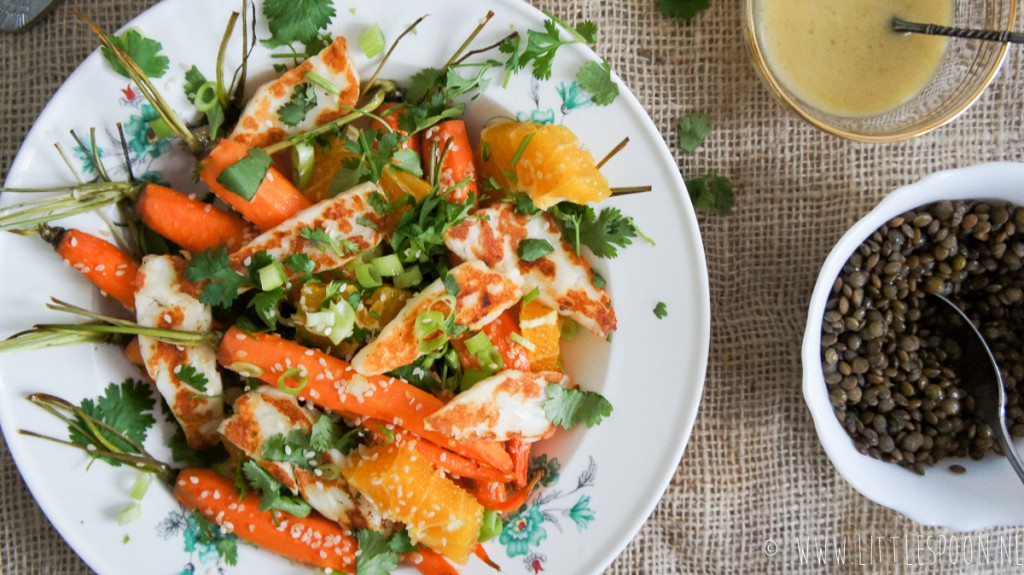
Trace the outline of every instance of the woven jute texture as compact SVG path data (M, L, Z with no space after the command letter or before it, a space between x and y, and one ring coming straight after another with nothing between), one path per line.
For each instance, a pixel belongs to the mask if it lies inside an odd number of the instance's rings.
M634 91L674 151L685 177L712 169L731 178L737 194L735 214L699 217L710 273L712 305L712 340L705 392L693 436L666 494L638 535L606 572L612 574L859 572L1009 572L1024 569L1017 565L918 564L902 552L928 537L963 535L918 525L863 498L840 478L821 449L801 396L800 344L808 299L821 262L840 235L890 191L938 170L997 160L1021 160L1024 153L1024 73L1015 50L997 80L974 107L952 125L910 142L891 145L856 144L826 135L801 122L772 99L755 76L744 47L740 0L722 1L690 23L668 21L654 9L654 0L542 0L537 4L572 21L586 17L600 24L600 51ZM32 122L59 85L96 44L85 27L62 12L70 6L85 11L107 29L115 29L151 4L151 0L86 0L66 3L30 31L0 37L0 165L6 171ZM0 572L22 575L90 572L50 525L25 487L4 443L0 442ZM793 542L817 537L867 541L885 538L887 559L850 556L845 566L802 562ZM701 110L711 113L714 134L696 154L680 153L674 142L674 126L685 113ZM1024 528L981 531L973 536L1024 544ZM779 544L777 555L764 552L768 540ZM157 572L140 565L140 573Z

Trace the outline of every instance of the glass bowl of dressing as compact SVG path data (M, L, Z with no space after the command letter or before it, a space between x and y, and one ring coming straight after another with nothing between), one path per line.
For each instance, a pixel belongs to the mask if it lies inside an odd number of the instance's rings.
M1016 18L1016 0L746 0L744 16L748 44L755 68L774 96L811 124L827 132L853 140L868 142L891 142L909 139L932 131L961 115L981 94L998 73L1008 48L1001 43L896 33L889 29L893 16L909 21L994 30L1011 30Z

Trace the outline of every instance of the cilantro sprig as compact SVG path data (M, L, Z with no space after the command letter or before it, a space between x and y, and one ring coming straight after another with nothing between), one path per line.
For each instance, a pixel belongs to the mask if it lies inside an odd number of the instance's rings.
M333 0L266 0L263 4L263 12L272 36L262 43L271 48L282 47L291 47L296 43L302 44L304 50L293 53L298 60L315 54L331 42L330 36L325 32L336 14Z
M169 66L169 58L159 53L163 48L161 43L145 36L137 30L131 29L118 36L110 36L111 43L131 58L148 78L160 78L165 74ZM112 50L104 47L100 49L104 57L110 64L115 72L127 78L131 78L124 66L120 63Z
M714 170L710 170L704 175L697 178L686 180L686 186L694 206L697 210L707 212L718 212L724 214L731 214L734 204L734 193L731 182L728 178L718 174Z
M678 18L685 20L691 20L700 13L706 10L710 7L710 0L658 0L656 7L660 12L666 16Z
M355 532L359 551L356 563L356 575L390 575L398 565L400 553L409 553L417 550L417 546L413 545L407 531L400 531L389 537L379 532L367 529L362 529Z
M311 506L300 497L282 492L285 488L281 483L258 465L255 461L249 460L242 465L242 471L245 478L252 487L261 493L259 509L263 511L272 510L279 510L299 518L307 517L311 511Z
M317 106L317 97L312 83L303 82L295 86L295 88L289 100L278 109L278 116L281 122L288 126L294 127L303 122L306 118L307 114Z
M617 84L611 77L610 66L606 59L600 62L591 61L584 64L578 71L576 77L578 83L582 89L591 94L591 101L600 106L610 105L619 95L619 88Z
M618 248L624 248L632 244L633 239L640 236L653 245L654 241L642 234L631 217L623 216L618 208L608 207L598 212L589 206L563 202L555 206L551 212L561 224L564 236L575 249L576 254L580 255L580 246L585 245L597 256L603 258L615 258L618 254Z
M595 392L567 389L559 384L551 383L545 389L546 398L543 404L543 408L549 421L566 429L570 429L584 423L588 428L599 424L606 417L610 416L613 410L611 403L601 395Z

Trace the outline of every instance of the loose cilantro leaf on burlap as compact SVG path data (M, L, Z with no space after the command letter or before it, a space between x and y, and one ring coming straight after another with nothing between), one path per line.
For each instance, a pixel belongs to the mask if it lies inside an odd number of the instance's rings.
M686 186L694 206L698 210L707 212L716 211L725 214L731 213L734 203L734 194L730 180L723 176L718 175L715 171L711 170L701 177L686 181Z
M683 117L679 122L677 128L677 135L680 148L688 152L693 153L700 146L710 133L711 129L711 120L710 115L705 112L693 112Z
M701 12L710 7L710 0L658 0L657 5L657 9L666 16L680 18L684 20L691 20Z

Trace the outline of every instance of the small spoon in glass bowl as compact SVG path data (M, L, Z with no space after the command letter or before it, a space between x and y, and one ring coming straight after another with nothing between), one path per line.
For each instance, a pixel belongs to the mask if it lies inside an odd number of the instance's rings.
M991 428L992 432L1019 478L1024 484L1024 463L1015 448L1006 426L1006 396L999 368L986 341L970 319L958 306L944 296L934 293L929 293L930 302L945 307L955 315L957 325L947 326L943 334L958 344L961 350L960 358L952 361L961 375L961 387L973 397L975 406L975 414Z
M41 16L56 3L56 0L0 0L0 32L13 32L21 29L30 24Z

